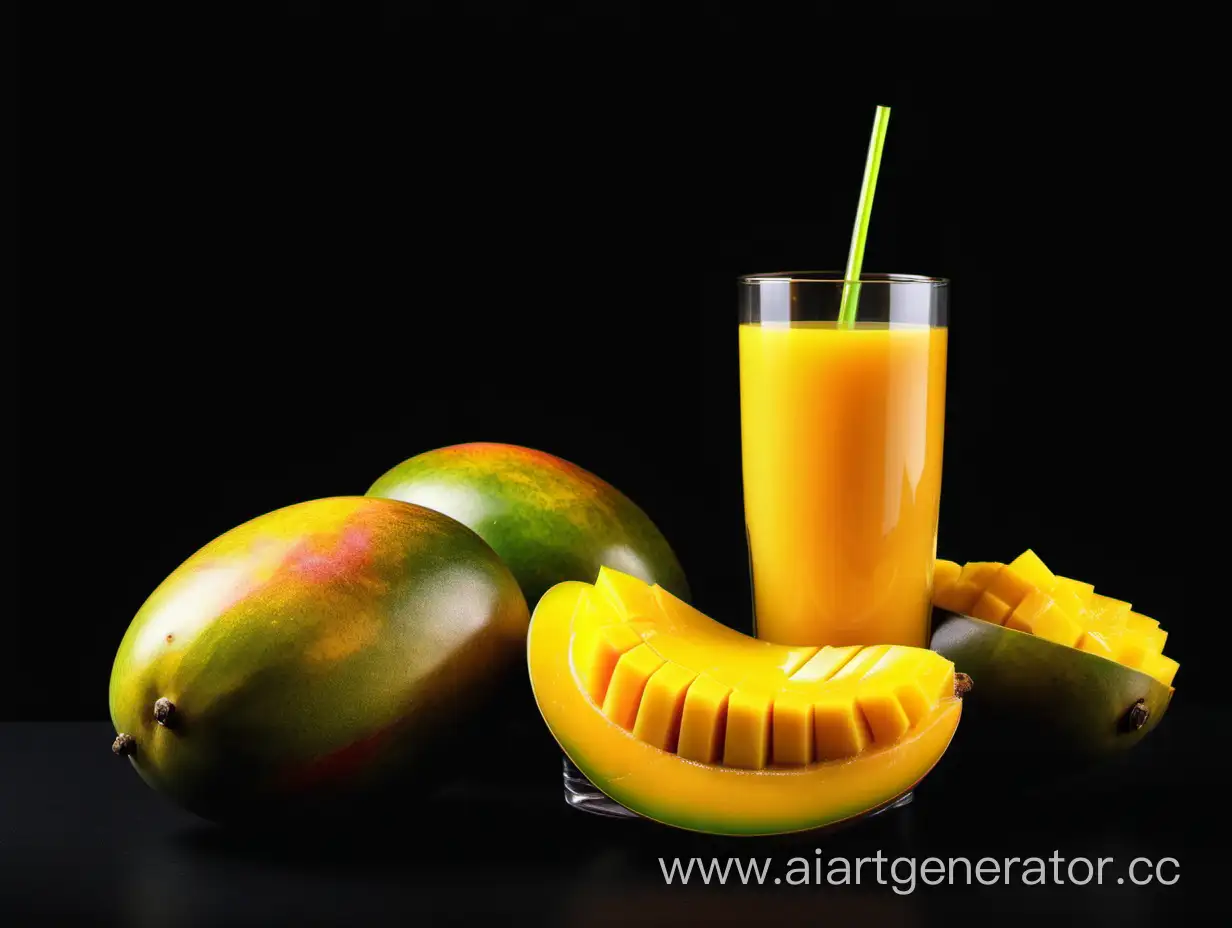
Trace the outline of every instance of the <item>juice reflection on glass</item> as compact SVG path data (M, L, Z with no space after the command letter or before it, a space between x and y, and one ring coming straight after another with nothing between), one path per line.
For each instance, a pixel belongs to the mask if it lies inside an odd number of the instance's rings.
M925 278L884 278L862 285L860 320L848 328L828 318L833 282L811 279L790 283L787 291L774 295L763 288L754 311L743 311L739 337L744 491L757 636L776 642L806 645L889 644L927 645L941 478L947 337L944 321L944 282ZM911 296L891 288L920 287Z

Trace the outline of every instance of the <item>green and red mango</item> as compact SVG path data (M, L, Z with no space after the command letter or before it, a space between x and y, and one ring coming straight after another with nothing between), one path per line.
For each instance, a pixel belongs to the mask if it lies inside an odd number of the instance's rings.
M513 576L487 544L468 528L432 510L389 500L345 496L302 503L261 516L221 536L190 557L157 588L138 612L120 645L111 676L110 707L119 747L148 783L204 817L223 819L280 811L369 790L432 767L446 772L453 762L440 748L464 721L478 713L524 656L529 611Z
M570 580L593 582L604 565L664 588L688 601L689 589L682 567L662 533L637 505L605 481L568 461L537 450L500 443L468 443L436 449L408 459L377 479L366 495L398 499L440 511L472 528L498 553L516 576L530 607L553 585Z

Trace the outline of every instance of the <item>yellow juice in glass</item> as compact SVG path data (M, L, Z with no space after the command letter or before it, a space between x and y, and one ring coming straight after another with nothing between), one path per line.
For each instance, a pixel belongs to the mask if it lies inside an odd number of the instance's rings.
M946 328L892 323L858 323L848 329L831 322L741 324L739 336L744 496L758 637L776 642L803 645L895 644L927 646L941 479L947 339Z

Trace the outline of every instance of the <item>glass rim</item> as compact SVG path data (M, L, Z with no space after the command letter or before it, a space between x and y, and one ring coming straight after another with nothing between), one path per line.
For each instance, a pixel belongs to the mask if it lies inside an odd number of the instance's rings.
M925 284L936 287L947 287L951 281L947 278L921 275L868 272L861 273L859 280L845 278L843 271L792 271L740 275L737 281L742 284L751 285L774 282L840 284L850 283L871 284Z

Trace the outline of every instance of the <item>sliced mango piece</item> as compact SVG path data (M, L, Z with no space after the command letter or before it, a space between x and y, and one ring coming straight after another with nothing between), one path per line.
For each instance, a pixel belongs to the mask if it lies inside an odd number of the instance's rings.
M1003 625L1013 610L1010 605L1002 600L991 592L986 590L980 594L970 611L970 615L996 625Z
M828 680L861 650L861 646L851 646L835 647L825 646L790 675L790 682L795 684L816 683Z
M1150 654L1144 658L1141 668L1144 672L1150 675L1166 686L1172 686L1179 665L1176 661L1162 654Z
M890 649L891 645L877 645L860 649L856 655L842 667L830 678L830 683L845 680L857 681L864 677L867 672L873 668Z
M638 619L657 619L661 613L658 602L650 586L631 576L621 572L604 568L600 570L594 586L595 590L602 594L620 617L626 621Z
M1036 554L1029 549L1012 561L1009 566L1036 586L1046 591L1051 591L1056 583L1056 577Z
M1083 599L1080 594L1058 582L1048 593L1059 608L1068 616L1079 624L1085 624L1084 618L1086 611Z
M1167 637L1167 632L1162 629L1155 620L1131 611L1127 614L1125 629L1119 640L1118 659L1129 666L1142 668L1148 656L1162 653Z
M1007 565L995 574L986 588L986 592L994 596L1008 607L1007 614L1019 605L1034 588L1033 584L1013 567Z
M771 703L764 694L732 691L728 703L728 711L723 762L724 766L758 770L763 769L768 762L771 739Z
M819 695L814 702L814 727L816 756L819 761L839 760L861 754L871 745L872 736L862 711L856 707L853 688L848 693L838 689Z
M601 569L597 583L581 597L574 616L573 661L576 676L607 718L645 743L696 762L757 771L772 765L803 765L855 756L878 745L892 746L954 696L954 665L930 651L900 646L792 647L752 639L719 625L665 591L608 568ZM995 569L980 573L993 578Z
M1119 606L1112 606L1104 608L1096 607L1088 609L1085 618L1085 624L1087 628L1098 631L1110 638L1118 638L1127 630L1127 618L1129 613L1128 604L1120 602Z
M909 721L913 725L922 720L939 700L954 692L954 669L951 663L929 651L893 645L870 670L865 679L875 675L889 682Z
M925 775L949 744L962 709L953 689L953 664L928 651L896 646L791 649L739 635L711 621L652 592L653 610L619 579L602 589L570 581L551 588L536 607L527 644L531 681L540 712L567 755L598 788L636 813L677 826L717 834L773 834L814 828L867 813L902 795ZM601 680L608 665L611 671L601 703L593 698L587 676ZM684 662L663 652L675 649L690 659ZM725 680L754 681L758 686L729 685ZM601 634L599 628L624 629Z
M1099 632L1088 629L1082 633L1077 644L1078 649L1112 660L1116 660L1116 651L1105 635Z
M642 643L621 655L615 666L603 703L603 713L616 724L628 730L633 729L646 685L651 676L663 665L664 660L648 646Z
M958 582L965 583L982 591L987 589L992 581L1005 565L998 562L970 562L964 565Z
M1160 679L1175 674L1174 661L1160 662L1152 658L1161 655L1168 636L1156 620L1133 611L1130 603L1095 592L1093 584L1054 574L1030 548L1005 566L992 562L972 562L962 567L957 581L941 589L933 603L944 609L1027 633L1148 672Z
M639 739L667 751L676 751L686 695L697 674L674 663L666 662L648 680L637 713L633 733Z
M1127 628L1127 635L1132 634L1137 634L1143 639L1145 646L1149 648L1153 653L1162 653L1167 641L1168 633L1158 626L1152 629L1135 632L1132 628Z
M1076 645L1083 629L1071 618L1046 594L1036 588L1005 621L1005 626L1071 647Z
M1094 615L1109 619L1119 617L1123 618L1131 611L1132 607L1130 603L1094 592L1090 597L1087 604L1089 611Z
M952 586L958 581L962 568L957 562L937 558L934 565L933 586L933 592L934 598L940 592Z
M731 690L704 674L699 674L687 692L682 713L677 752L683 758L709 765L718 761L724 742L729 695Z
M1166 643L1168 634L1159 624L1157 620L1140 614L1131 610L1126 616L1126 633L1140 636L1143 640L1144 646L1155 653L1161 653Z
M857 705L867 721L876 743L894 743L910 728L910 721L890 681L877 681L877 683L861 687L857 695Z
M811 700L806 696L795 692L776 696L772 712L772 729L773 733L772 762L776 765L806 765L813 762L814 727L814 710Z
M934 604L948 610L961 614L969 614L979 596L984 592L981 588L966 582L960 581L942 590L934 596Z
M1090 602L1094 594L1094 585L1058 575L1057 574L1056 585L1069 591L1076 595L1085 608L1089 608Z
M1157 650L1154 642L1141 634L1127 631L1118 639L1117 648L1117 660L1128 666L1141 668L1147 656L1162 653L1161 649Z
M642 643L641 637L627 625L590 626L582 625L575 641L574 660L575 670L584 684L586 692L596 703L602 705L616 664L622 655Z
M1154 619L1133 611L1128 604L1124 604L1127 608L1126 615L1126 627L1138 631L1146 631L1159 628L1159 622Z

